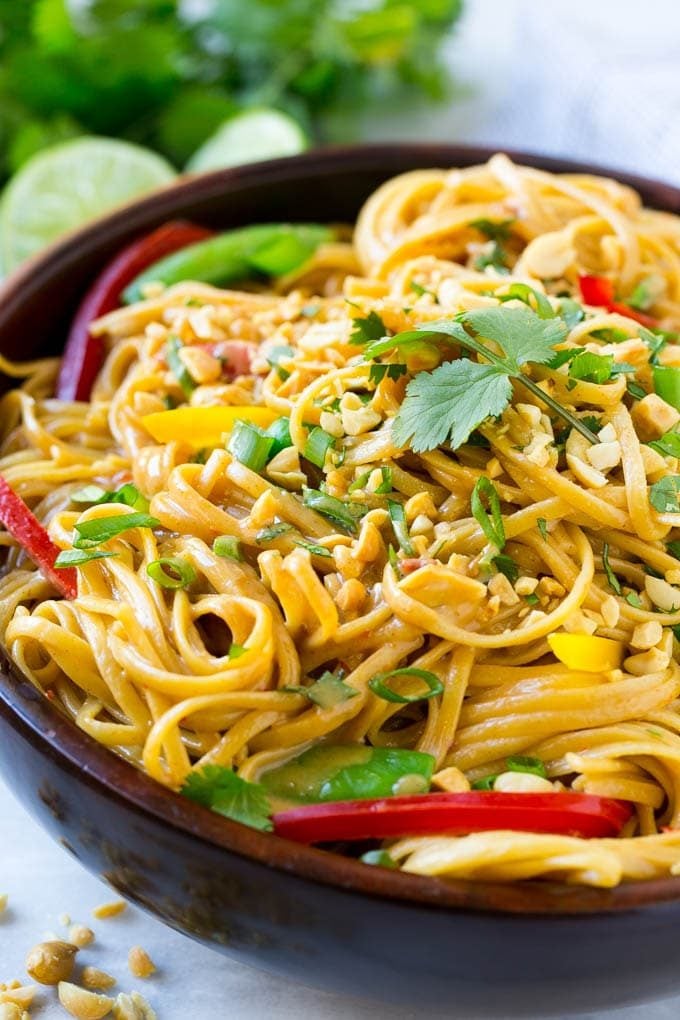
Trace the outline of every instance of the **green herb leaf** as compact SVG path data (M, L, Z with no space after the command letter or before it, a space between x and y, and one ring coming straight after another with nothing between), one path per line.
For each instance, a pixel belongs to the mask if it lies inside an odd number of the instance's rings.
M378 849L365 852L360 858L361 862L368 865L381 867L393 870L397 868L397 864L387 851Z
M232 660L240 658L247 650L244 646L235 643L231 645L228 654L228 659Z
M611 378L614 360L612 355L598 355L584 350L571 360L569 367L569 378L599 384L606 382Z
M149 502L132 483L127 483L117 490L105 490L95 485L89 485L71 494L71 500L76 503L84 503L92 505L100 505L110 503L118 503L146 513L149 508Z
M413 279L412 278L409 285L411 290L415 292L419 296L428 295L432 297L437 302L437 294L433 291L423 286Z
M114 558L119 554L112 552L108 552L96 550L75 549L61 551L55 560L54 567L58 569L62 569L80 566L93 560L108 558Z
M627 603L635 608L642 608L642 602L640 597L638 593L632 591L626 594L625 599Z
M585 318L585 312L582 306L577 302L570 298L564 298L560 300L559 310L559 314L563 319L568 329L572 329Z
M639 282L634 289L631 295L627 298L626 303L631 307L640 311L647 311L653 304L655 299L654 286L654 277L647 277Z
M181 790L182 795L221 815L261 831L271 831L273 827L270 819L271 809L266 795L260 786L243 779L230 769L216 765L207 765L199 771L191 772L187 778Z
M356 503L341 500L328 494L312 488L303 488L303 501L304 505L313 509L334 523L352 534L356 534L358 520L368 512L368 508Z
M290 372L281 367L281 361L288 360L294 356L295 352L293 348L288 345L278 345L271 348L267 355L267 361L271 368L276 368L279 378L284 381L290 376Z
M680 433L672 431L666 433L657 440L649 442L648 445L661 454L665 456L670 456L676 458L680 458Z
M364 345L381 340L389 333L381 317L374 311L370 311L368 315L364 317L357 317L353 319L353 328L350 338L350 343L356 345Z
M602 562L609 585L615 593L620 596L622 593L622 588L618 579L610 566L609 555L609 547L608 543L604 543L602 553Z
M536 775L547 779L547 772L544 764L542 760L536 757L517 755L506 758L506 766L509 771L525 773Z
M680 492L680 475L669 475L661 479L652 485L649 491L649 500L654 509L659 512L674 513L680 512L680 504L678 500L678 495Z
M539 596L535 593L530 593L523 597L527 605L533 607L539 604L540 600Z
M509 556L505 554L499 554L491 558L491 562L498 572L502 573L513 585L519 577L519 568L515 561Z
M291 524L285 522L281 522L260 530L256 533L256 542L259 544L265 544L275 540L288 533L294 530Z
M511 218L497 221L493 221L487 218L480 218L469 223L469 226L481 232L487 239L495 241L503 241L508 240L511 235L510 229L515 220Z
M327 547L316 544L303 539L295 539L293 543L310 552L310 554L323 557L324 558L332 558L332 552Z
M161 526L161 522L156 518L144 513L133 513L110 517L102 517L75 524L75 529L79 536L73 543L76 549L88 549L101 544L133 528L156 528Z
M197 577L196 571L191 564L180 558L163 557L152 562L147 565L147 573L150 578L158 583L162 588L175 590L188 587Z
M680 560L680 541L674 540L666 543L666 548L669 553L676 558Z
M544 541L547 541L548 533L547 523L546 519L542 518L537 518L537 526L540 533Z
M477 480L471 495L471 509L474 517L482 529L489 543L500 552L504 548L505 542L504 524L500 507L500 500L497 490L488 477L482 476ZM482 497L487 499L491 513L487 511L483 504Z
M647 391L640 385L634 381L627 381L627 387L626 385L627 393L636 400L642 400L647 395Z
M179 338L173 335L169 339L166 346L166 358L169 368L177 380L187 400L197 387L197 384L190 374L183 362L179 356L179 352L184 346Z
M404 506L399 502L388 500L388 508L393 527L399 546L407 557L412 557L416 555L415 550L411 542L405 515Z
M407 704L429 699L443 693L444 686L439 678L432 672L411 667L406 667L377 674L369 680L368 685L370 689L374 694L388 702ZM403 695L394 690L387 682L393 678L402 676L415 677L425 682L426 690L421 693L413 695Z
M392 380L396 380L407 372L407 365L399 363L386 364L380 363L374 363L370 365L369 374L369 381L377 386L386 377Z
M542 319L548 319L555 318L557 314L553 308L549 300L545 295L526 284L520 283L513 283L504 294L495 293L494 295L500 302L506 302L514 299L518 299L531 308Z

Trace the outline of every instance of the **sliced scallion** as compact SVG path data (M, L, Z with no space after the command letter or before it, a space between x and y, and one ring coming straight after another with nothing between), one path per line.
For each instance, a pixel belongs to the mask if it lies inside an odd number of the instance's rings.
M156 518L145 513L137 512L129 514L123 514L112 517L102 517L75 524L75 529L79 536L73 543L76 549L87 549L101 544L129 530L136 528L155 528L160 527L161 522Z
M310 552L310 554L327 558L332 558L332 553L328 548L308 541L304 539L294 539L295 544L305 549Z
M377 674L369 680L368 685L372 692L377 696L388 702L409 704L425 700L443 693L444 687L440 679L432 672L412 667L406 667ZM413 695L402 695L388 686L387 681L400 676L414 677L423 681L426 685L426 691Z
M60 552L54 563L55 568L61 569L80 566L93 560L108 558L115 558L118 554L113 552L109 552L96 550L76 549L71 549Z
M197 577L196 571L192 565L181 558L164 557L147 564L147 575L162 587L168 589L180 589L188 587Z
M334 437L319 426L315 426L309 433L303 452L303 456L309 461L318 467L323 469L328 451L333 445L335 441Z
M187 400L197 387L197 384L187 369L179 355L180 350L184 346L179 338L173 335L169 338L166 348L166 358L168 366L179 384Z
M471 505L472 513L490 544L494 545L500 553L505 545L505 535L499 495L493 483L485 476L481 476L477 481L471 494ZM485 497L488 501L490 513L486 510L481 497Z
M333 523L353 534L357 533L357 520L367 512L367 508L349 502L345 502L328 494L312 488L304 488L303 493L303 501L304 505L316 511Z
M388 501L388 508L393 527L394 532L400 547L407 557L414 557L416 553L411 541L408 530L403 504L393 501Z
M244 421L236 421L228 442L228 450L238 461L254 472L260 472L266 465L271 455L274 439L254 424Z
M547 772L544 764L542 760L536 757L528 756L517 755L506 758L506 766L509 771L533 774L547 779Z
M290 434L290 427L289 418L282 417L275 420L266 431L266 435L272 438L273 440L269 455L269 459L271 459L284 449L293 446Z
M213 543L213 552L220 557L233 559L239 561L243 560L239 539L233 536L226 535L217 537Z
M258 544L262 544L270 542L293 530L292 525L286 522L281 522L260 530L256 533L256 540Z

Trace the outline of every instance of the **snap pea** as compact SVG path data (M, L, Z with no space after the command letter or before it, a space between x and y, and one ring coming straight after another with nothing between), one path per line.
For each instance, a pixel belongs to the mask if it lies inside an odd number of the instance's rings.
M371 747L363 745L321 745L310 749L295 759L264 774L260 780L262 786L272 796L287 800L309 803L384 797L402 793L426 792L429 788L435 760L430 754L396 748Z
M281 276L296 269L310 258L319 245L333 239L334 233L329 227L313 224L263 224L225 232L188 246L155 262L138 275L124 290L122 296L124 303L130 304L143 299L143 287L152 282L160 282L167 286L186 280L194 280L219 286L251 276L255 272L273 276Z

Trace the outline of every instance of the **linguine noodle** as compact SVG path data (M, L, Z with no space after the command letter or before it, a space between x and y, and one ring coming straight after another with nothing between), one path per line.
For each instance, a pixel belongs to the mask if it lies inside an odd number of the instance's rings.
M501 881L543 877L603 886L680 872L680 672L673 628L680 625L680 563L670 544L680 533L680 508L654 506L650 487L679 473L677 458L648 444L676 428L680 413L652 394L653 365L680 365L680 219L644 208L633 190L612 180L584 175L555 175L514 164L501 154L482 167L412 172L391 180L367 200L350 243L324 244L308 264L269 290L223 290L187 280L105 315L92 328L106 342L107 358L88 403L54 400L55 361L0 367L21 385L0 399L0 472L41 520L60 549L72 548L75 525L136 512L126 504L73 502L84 486L136 486L161 526L125 529L102 547L114 555L80 565L76 600L61 600L7 532L1 532L0 638L13 661L88 734L174 790L207 765L226 766L251 782L321 742L414 749L435 757L434 788L461 792L489 776L509 776L508 757L540 758L552 788L630 801L635 808L619 839L508 831L409 837L385 845L400 868L420 874ZM666 334L653 333L621 311L587 305L560 345L608 357L624 369L601 382L570 377L568 365L532 364L525 374L597 434L595 446L515 381L508 409L480 424L468 442L420 451L397 443L393 426L410 380L439 364L431 349L387 353L380 363L406 366L379 378L351 335L373 312L389 335L466 311L522 305L509 294L512 284L527 284L558 312L566 294L582 305L578 275L607 277L624 304L646 287L646 311ZM256 471L219 443L200 447L190 427L164 442L155 440L144 421L175 406L262 408L289 420L291 444ZM442 694L410 703L383 700L368 685L373 677L405 667L428 671L442 683ZM565 664L548 640L555 635L601 637L622 650L619 665ZM481 477L489 478L500 502L509 569L471 509L471 495ZM350 695L324 707L299 693L323 673L340 671ZM302 499L308 488L358 508L353 530ZM163 588L146 573L159 558L185 563L191 583ZM165 358L170 336L179 338L194 386L187 396ZM250 345L250 368L232 378L218 370L234 341ZM311 430L318 425L332 444L318 468L305 455ZM402 505L409 541L399 549L389 503ZM221 556L212 546L223 535L238 541L242 559ZM422 689L411 674L398 687L407 697Z

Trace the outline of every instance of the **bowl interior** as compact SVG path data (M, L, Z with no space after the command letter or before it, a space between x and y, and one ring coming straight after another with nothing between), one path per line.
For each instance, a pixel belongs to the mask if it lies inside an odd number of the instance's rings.
M398 173L429 166L466 166L485 161L494 150L442 145L387 145L327 150L182 180L67 237L15 272L4 284L0 296L0 353L18 361L61 350L65 331L82 294L102 266L129 240L169 219L188 218L220 229L271 220L352 222L365 199L381 182ZM159 817L168 825L258 861L316 880L376 895L446 907L519 913L574 914L621 910L680 898L680 880L670 879L629 884L610 890L542 883L494 884L439 880L391 872L263 834L218 817L155 783L103 748L63 716L5 661L0 674L0 709L11 716L13 725L56 760L74 770L87 770L88 781L105 787L110 798ZM517 161L554 171L606 173L634 186L648 205L680 213L680 190L660 183L579 164L521 153L510 153ZM11 384L0 376L0 390Z

